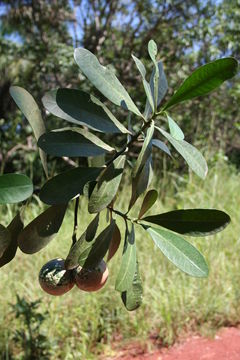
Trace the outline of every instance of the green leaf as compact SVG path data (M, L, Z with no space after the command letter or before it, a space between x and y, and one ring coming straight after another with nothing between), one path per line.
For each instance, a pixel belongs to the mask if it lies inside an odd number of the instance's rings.
M148 129L143 145L133 169L132 176L132 193L130 201L128 211L134 205L137 199L147 188L150 184L152 177L152 138L154 130L154 121Z
M51 113L56 116L75 124L86 126L91 129L102 132L107 133L117 133L122 132L122 129L118 122L114 122L104 110L98 103L93 101L93 99L91 95L79 90L64 88L60 88L62 89L53 90L45 94L42 100L44 107Z
M152 153L152 139L154 131L154 122L152 122L150 127L148 128L147 132L142 148L140 152L133 170L133 179L141 171L147 160Z
M28 121L33 130L33 132L37 140L46 130L41 114L41 112L36 102L30 93L23 88L18 86L10 86L10 93L15 102L24 115ZM46 175L48 178L48 174L46 154L41 150L39 151L42 164Z
M99 223L99 212L90 223L87 228L78 240L71 248L67 257L65 261L65 267L68 271L69 270L76 268L79 264L79 259L82 253L88 249L90 250L94 239L96 234Z
M32 195L33 191L33 185L31 181L27 176L20 174L11 174L13 173L9 174L0 175L0 204L6 204L17 203L23 201Z
M4 226L0 224L0 258L1 258L5 251L8 247L11 241L11 235L8 229L4 227Z
M115 220L112 220L110 224L100 233L92 244L80 255L79 260L79 265L80 265L85 268L93 268L97 266L99 262L103 259L107 252L109 248L110 243L112 239L115 228Z
M129 211L135 203L139 196L147 190L150 185L151 182L153 177L152 158L152 156L150 155L143 167L140 173L138 173L136 177L132 180L132 194L131 199L129 205Z
M229 224L231 219L225 212L213 209L188 209L186 210L176 210L156 215L149 216L142 219L144 221L164 227L178 233L193 236L206 236L221 231Z
M157 109L158 97L159 76L159 71L158 64L156 60L157 52L157 47L156 43L152 40L150 40L148 44L148 51L151 59L155 66L155 70L153 78L154 97L154 101L155 109Z
M107 259L108 263L113 257L117 251L119 247L121 240L121 234L118 226L115 223L115 228L113 234L109 247L108 255Z
M157 191L153 189L154 190L149 190L145 196L143 201L142 204L141 209L140 209L138 218L140 219L154 204L156 201L158 196L158 192Z
M176 122L167 114L168 123L171 136L177 140L184 140L184 134Z
M202 66L197 69L184 81L180 87L170 99L164 107L163 110L165 110L181 102L200 96L207 94L215 89L221 85L225 81L233 77L237 73L238 63L236 59L229 57L227 58L223 58L209 63Z
M104 166L106 161L105 156L105 154L101 154L103 155L99 155L94 157L88 157L88 166L91 167L102 167Z
M130 113L128 113L127 117L127 121L129 133L127 139L127 143L131 141L132 137L133 132L134 133L132 125L132 114Z
M168 84L165 73L164 74L163 66L161 61L158 61L157 63L159 74L158 89L158 93L157 108L165 96L168 89ZM155 70L155 66L154 68L151 75L150 82L150 86L153 99L154 97L154 86ZM145 106L144 115L147 118L152 114L151 107L148 101L147 101Z
M98 213L88 226L86 230L85 240L88 242L91 242L95 237L99 223L99 220L100 214Z
M45 183L40 192L39 198L45 203L50 205L67 203L72 199L78 195L83 195L84 187L87 183L96 179L102 170L102 168L94 168L78 167L58 175L54 177Z
M154 40L151 39L148 44L148 49L149 55L152 61L155 62L155 59L157 55L158 49L157 51L157 46Z
M90 95L92 102L99 106L101 106L104 111L107 115L120 131L120 132L124 133L129 134L129 132L125 127L125 126L120 123L114 115L108 108L105 104L100 101L99 99L92 95Z
M132 228L130 233L128 230L128 228L126 228L125 239L123 251L122 260L119 272L117 276L115 285L115 289L120 292L123 292L127 290L131 287L135 273L136 269L136 248L135 237L134 226L132 223Z
M208 267L206 262L203 256L195 247L179 236L171 232L159 229L148 227L146 230L151 236L155 243L160 249L167 258L177 267L184 272L192 276L197 277L208 277Z
M8 246L0 258L0 267L1 267L5 265L11 261L15 256L17 250L18 244L17 239L19 234L22 230L24 226L22 216L23 216L21 212L18 212L11 222L8 226L7 228L10 234L11 240Z
M92 193L89 201L88 208L89 212L92 213L98 212L107 207L111 202L114 198L117 193L120 183L122 176L123 171L126 157L125 155L120 155L109 165L102 172L99 177L96 185Z
M114 150L113 148L106 144L96 136L88 131L83 129L75 128L63 128L65 129L56 130L46 133L41 136L38 141L38 146L44 150L47 153L51 155L57 156L82 157L97 156Z
M144 65L141 61L141 60L137 58L137 57L132 54L133 55L131 55L141 75L144 80L146 76L146 70Z
M168 155L171 156L171 153L169 149L165 143L157 139L153 139L152 141L152 145L158 148L164 152Z
M94 189L97 183L97 182L95 179L94 181L90 181L85 184L83 188L83 195L87 198L88 202Z
M200 178L205 179L206 175L207 175L208 169L207 164L205 159L202 155L195 147L188 143L184 140L178 140L174 139L171 135L162 129L158 127L154 127L163 134L170 142L181 155L184 158L188 165Z
M60 228L67 208L66 204L61 204L50 207L42 213L30 223L26 226L20 234L18 238L18 243L19 247L24 253L31 254L35 253L39 251L47 245L56 235Z
M82 48L77 48L74 52L74 57L76 62L84 74L99 91L107 98L116 105L121 106L126 109L134 113L139 116L142 116L138 109L125 89L119 81L115 75L113 71L106 67L101 65L95 55L86 49Z
M121 297L123 302L125 306L128 311L132 311L135 310L141 306L142 300L143 289L140 275L139 270L138 261L136 264L136 269L131 287L127 290L121 293Z
M150 85L146 80L145 78L146 74L146 70L145 67L141 61L136 57L132 54L132 57L135 62L136 65L142 77L142 81L143 81L144 88L147 98L152 110L154 113L154 101L153 99L151 90Z

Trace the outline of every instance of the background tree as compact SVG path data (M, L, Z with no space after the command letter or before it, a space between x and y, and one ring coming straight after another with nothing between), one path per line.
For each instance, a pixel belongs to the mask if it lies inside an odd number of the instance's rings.
M1 142L5 145L1 148L2 170L13 171L19 164L17 157L22 155L20 146L17 152L9 152L13 146L11 140L14 134L25 149L29 147L29 152L25 159L25 163L30 171L31 166L38 168L38 161L31 151L35 147L30 130L10 100L8 93L10 84L18 84L28 89L41 103L41 97L45 91L52 88L69 86L89 91L89 83L85 81L73 61L72 52L74 47L83 46L99 56L100 61L113 67L117 74L124 82L138 105L143 102L144 94L141 79L134 66L134 61L128 61L132 53L142 60L148 68L146 45L150 38L154 38L158 45L160 55L171 89L177 85L197 66L222 56L235 56L239 53L236 29L239 27L239 16L238 1L212 1L188 0L184 2L176 0L168 1L153 0L111 1L84 0L78 1L22 1L2 1L0 46L2 54L0 66L1 77L0 84L0 94ZM208 138L205 148L208 157L212 157L220 146L225 153L236 156L239 147L238 132L238 111L239 87L236 79L226 85L230 90L227 95L224 87L210 99L206 98L184 105L182 109L174 109L174 115L180 124L184 123L188 140L199 145L202 139ZM51 128L51 116L47 115L47 128ZM191 113L197 114L193 120ZM27 144L26 135L30 136ZM178 76L171 76L172 72Z

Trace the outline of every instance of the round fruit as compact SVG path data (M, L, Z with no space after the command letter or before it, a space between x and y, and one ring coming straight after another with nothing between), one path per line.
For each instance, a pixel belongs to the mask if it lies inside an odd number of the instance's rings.
M96 291L102 288L106 282L108 278L108 269L103 259L95 268L91 269L83 268L79 266L74 270L75 274L75 282L79 289L90 292L95 291Z
M64 265L64 260L60 258L55 259L51 260L44 265L41 269L39 273L39 282L43 290L49 294L56 296L62 295L72 289L74 285L74 280L71 271L65 270Z

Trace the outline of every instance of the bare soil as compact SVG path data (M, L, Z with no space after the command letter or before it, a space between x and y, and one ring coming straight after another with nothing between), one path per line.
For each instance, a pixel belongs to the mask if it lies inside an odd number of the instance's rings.
M216 335L214 339L211 339L198 336L192 336L182 342L176 344L170 348L160 348L151 353L149 353L138 344L132 344L118 351L116 356L107 358L109 360L178 360L240 360L240 328L229 327L231 328L222 328Z

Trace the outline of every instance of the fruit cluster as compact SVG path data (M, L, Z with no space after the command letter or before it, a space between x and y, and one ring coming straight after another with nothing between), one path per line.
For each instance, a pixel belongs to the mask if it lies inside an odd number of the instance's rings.
M43 290L49 294L56 296L62 295L71 290L75 284L76 284L79 289L89 292L96 291L102 288L105 284L108 278L108 269L104 260L102 260L98 265L93 268L86 268L79 266L72 270L65 270L65 260L61 258L57 258L51 260L44 265L41 269L39 273L39 282Z

